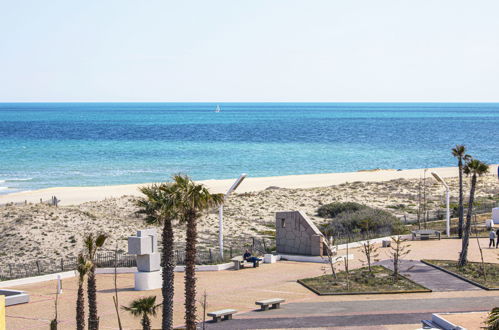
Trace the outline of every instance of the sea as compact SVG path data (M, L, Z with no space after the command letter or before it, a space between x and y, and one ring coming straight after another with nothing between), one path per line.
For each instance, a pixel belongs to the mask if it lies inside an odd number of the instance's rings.
M185 173L197 180L237 178L242 172L252 177L341 172L375 169L403 169L454 166L456 161L451 154L451 148L457 144L465 144L472 156L489 163L499 163L499 103L46 103L0 103L0 194L62 186L94 186L167 181L175 173ZM218 104L222 111L214 112Z

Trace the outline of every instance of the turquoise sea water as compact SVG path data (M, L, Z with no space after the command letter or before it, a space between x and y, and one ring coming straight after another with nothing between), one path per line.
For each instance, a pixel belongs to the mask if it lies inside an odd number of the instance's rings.
M105 185L152 182L168 179L171 174L179 172L187 173L195 179L211 179L234 178L244 171L253 177L313 173L339 172L378 168L417 168L455 165L455 161L450 154L450 148L458 143L466 144L473 155L482 160L492 163L499 163L499 104L332 103L219 103L223 111L215 113L215 103L0 103L0 193L60 186Z

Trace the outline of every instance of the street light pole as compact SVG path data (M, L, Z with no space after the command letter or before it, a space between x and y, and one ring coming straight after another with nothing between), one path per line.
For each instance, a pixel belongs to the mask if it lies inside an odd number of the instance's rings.
M435 179L439 182L445 187L446 191L446 233L447 237L450 237L450 191L449 187L446 183L437 173L433 172L431 172Z
M220 255L223 260L223 204L221 204L219 208L219 245ZM241 183L245 178L248 174L244 173L240 175L240 176L233 184L229 189L224 196L224 201L228 196L229 194L236 190Z

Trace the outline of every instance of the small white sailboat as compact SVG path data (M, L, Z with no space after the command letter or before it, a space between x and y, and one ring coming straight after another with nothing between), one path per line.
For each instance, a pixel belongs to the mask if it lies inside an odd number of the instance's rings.
M219 105L217 105L215 111L217 113L221 112L221 109Z

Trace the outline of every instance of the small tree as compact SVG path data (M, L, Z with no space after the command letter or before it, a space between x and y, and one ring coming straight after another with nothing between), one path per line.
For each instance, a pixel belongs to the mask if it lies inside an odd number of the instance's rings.
M156 296L151 296L147 297L141 298L135 300L131 302L129 306L122 306L122 309L129 312L136 317L141 317L141 324L143 330L151 330L151 323L150 316L156 316L156 309L162 304L156 304Z
M400 259L404 257L408 254L409 254L411 250L407 249L411 246L403 243L407 241L400 236L395 237L397 238L392 237L392 242L390 254L391 258L392 258L394 271L393 272L394 280L398 282L400 272L399 269L400 263Z
M56 290L55 309L55 314L54 319L51 320L50 325L50 330L57 330L58 328L58 300L59 292L59 288L57 285Z
M362 251L366 259L366 262L368 266L369 273L373 274L372 273L372 268L371 270L372 261L376 259L379 256L378 249L370 240L368 240L362 243Z
M208 307L207 298L208 294L207 296L206 290L205 290L200 303L201 304L203 316L202 317L202 329L205 330L206 328L206 312Z
M485 262L484 261L483 252L480 244L478 230L476 218L476 214L475 213L474 219L475 233L476 239L478 246L481 258L481 269L485 284L487 282L487 278Z

